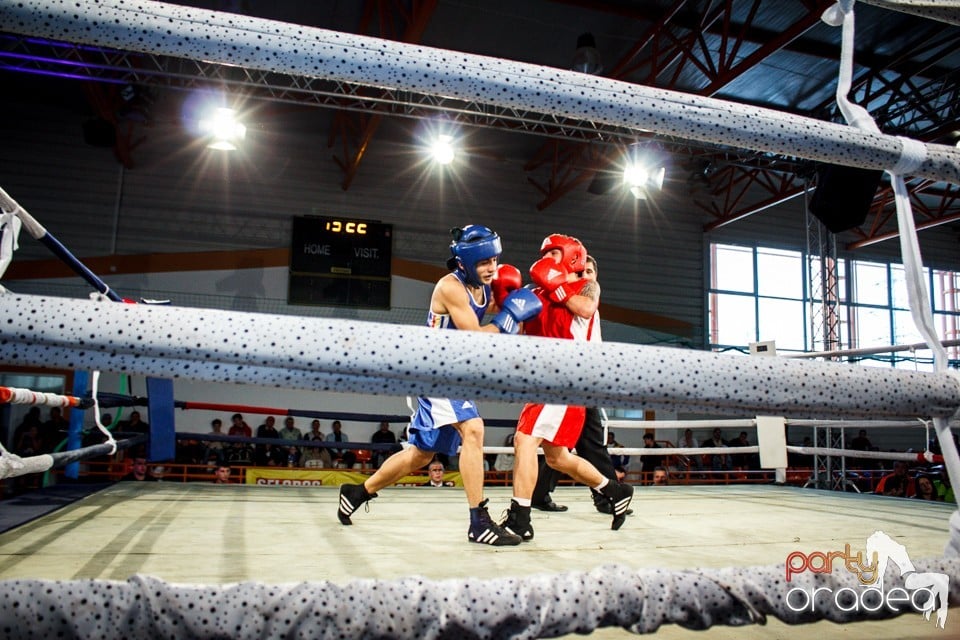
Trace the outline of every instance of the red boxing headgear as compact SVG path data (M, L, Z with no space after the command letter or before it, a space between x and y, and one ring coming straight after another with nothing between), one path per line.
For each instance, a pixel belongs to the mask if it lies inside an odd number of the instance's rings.
M587 252L584 246L578 239L571 236L559 234L551 234L544 239L540 249L541 256L548 251L558 249L562 252L561 264L570 272L576 273L581 272L585 269L586 265Z

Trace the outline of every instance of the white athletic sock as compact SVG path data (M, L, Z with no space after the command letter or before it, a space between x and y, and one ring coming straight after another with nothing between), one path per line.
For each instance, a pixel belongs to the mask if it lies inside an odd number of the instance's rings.
M531 507L531 498L520 498L515 496L511 499L519 505L517 506L526 507Z
M603 488L609 484L609 480L608 478L604 478L602 482L596 486L595 485L594 490L598 491L598 492L602 490Z

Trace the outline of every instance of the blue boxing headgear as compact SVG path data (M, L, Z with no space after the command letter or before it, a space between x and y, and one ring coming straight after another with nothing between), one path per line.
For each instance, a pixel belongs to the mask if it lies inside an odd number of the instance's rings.
M453 240L450 245L450 249L452 256L448 263L448 268L457 272L466 284L474 286L481 286L481 282L477 279L476 265L483 260L499 256L502 252L502 247L499 235L487 227L480 225L469 225L462 228L451 229Z

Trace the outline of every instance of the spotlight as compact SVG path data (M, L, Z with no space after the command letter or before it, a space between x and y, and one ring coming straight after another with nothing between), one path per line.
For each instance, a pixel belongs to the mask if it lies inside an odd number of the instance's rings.
M594 37L591 33L583 33L578 37L571 69L580 72L595 75L600 73L603 69L599 54Z
M216 109L211 117L200 121L200 131L211 138L208 148L227 151L231 151L237 148L235 143L245 138L246 127L236 119L235 110L228 108L221 107Z
M455 151L452 136L444 134L439 134L430 146L430 153L435 162L441 165L448 165L455 159Z
M660 191L662 187L665 175L665 167L659 166L656 158L646 150L632 145L627 154L625 160L623 174L623 182L633 196L639 200L647 199L650 191L654 189Z

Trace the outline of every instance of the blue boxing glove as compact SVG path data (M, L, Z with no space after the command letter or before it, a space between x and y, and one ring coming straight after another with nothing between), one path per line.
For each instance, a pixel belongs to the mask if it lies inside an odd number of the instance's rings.
M542 309L542 303L538 296L530 290L522 288L510 293L503 301L500 312L494 316L492 322L502 333L517 334L519 330L519 323L534 317L539 314Z

